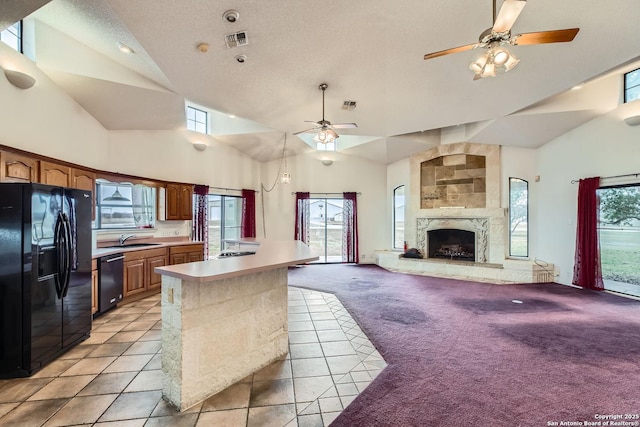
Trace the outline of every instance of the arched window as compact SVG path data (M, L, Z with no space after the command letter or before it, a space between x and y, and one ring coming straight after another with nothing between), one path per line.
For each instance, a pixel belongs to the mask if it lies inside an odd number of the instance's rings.
M509 255L517 257L528 257L528 189L528 181L513 177L509 179Z
M405 186L402 185L395 188L393 192L393 244L395 249L404 249L405 233L404 234L405 227Z

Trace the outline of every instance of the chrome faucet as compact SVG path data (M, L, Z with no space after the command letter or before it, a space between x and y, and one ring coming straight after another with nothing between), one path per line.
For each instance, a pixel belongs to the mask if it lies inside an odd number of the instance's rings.
M121 246L124 245L124 244L128 239L138 237L134 234L128 234L130 235L121 234L119 241Z

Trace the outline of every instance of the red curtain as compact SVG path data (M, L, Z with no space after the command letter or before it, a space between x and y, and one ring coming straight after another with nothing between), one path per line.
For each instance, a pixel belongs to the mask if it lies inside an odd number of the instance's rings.
M194 201L193 206L194 208L192 226L192 232L193 240L201 241L204 242L204 260L208 260L208 220L207 216L208 208L208 199L209 187L205 185L194 185Z
M294 238L308 244L310 240L310 192L297 192L296 195L295 218L295 227Z
M255 191L253 190L242 189L242 198L243 202L242 207L241 232L241 237L256 237Z
M342 194L344 199L343 210L343 255L342 253L343 262L352 263L359 263L358 238L357 213L357 193L353 192L346 192Z
M600 181L599 177L582 179L579 181L576 244L573 284L586 288L594 290L604 290L604 285L602 275L599 248L598 232L599 200L597 193Z

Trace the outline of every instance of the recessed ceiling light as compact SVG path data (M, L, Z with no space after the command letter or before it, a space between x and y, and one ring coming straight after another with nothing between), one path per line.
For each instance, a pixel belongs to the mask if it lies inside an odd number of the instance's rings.
M246 55L242 54L235 56L235 60L239 63L243 63L245 62L247 58Z
M230 23L234 23L238 20L239 16L239 13L235 10L228 10L224 12L223 17L224 20Z
M581 83L577 85L576 85L571 88L571 90L578 90L582 88L583 88L584 84L585 83Z
M132 48L121 42L118 42L118 47L121 52L130 54L134 53L134 50Z

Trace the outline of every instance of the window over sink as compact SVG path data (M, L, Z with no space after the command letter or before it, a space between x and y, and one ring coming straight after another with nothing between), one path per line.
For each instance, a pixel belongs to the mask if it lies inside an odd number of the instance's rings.
M96 219L95 228L100 229L128 229L153 228L155 224L156 202L156 189L142 184L122 183L110 182L99 178L96 183Z

